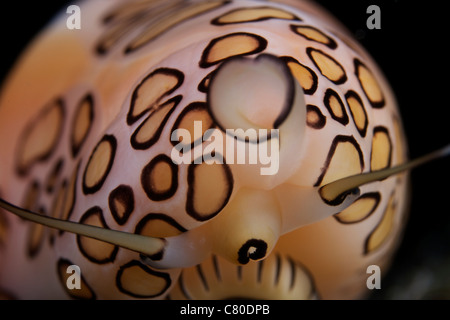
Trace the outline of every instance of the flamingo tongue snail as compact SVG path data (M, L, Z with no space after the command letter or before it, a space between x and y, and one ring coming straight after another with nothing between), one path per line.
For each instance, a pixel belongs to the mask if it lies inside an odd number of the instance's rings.
M82 30L67 30L63 15L54 21L30 47L6 81L0 99L0 176L0 291L0 295L22 299L63 298L94 299L218 299L235 298L272 299L359 298L367 294L365 269L371 264L387 267L398 243L404 223L408 199L408 170L450 153L450 146L415 160L408 160L401 119L390 86L373 60L333 17L311 2L286 0L274 1L109 1L93 0L80 3L81 12L87 12ZM81 291L66 287L67 267L77 265L82 270ZM30 270L40 270L40 277L33 277Z

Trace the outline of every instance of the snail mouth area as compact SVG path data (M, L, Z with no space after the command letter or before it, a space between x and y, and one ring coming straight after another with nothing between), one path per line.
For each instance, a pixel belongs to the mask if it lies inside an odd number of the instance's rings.
M264 240L256 239L250 239L241 247L238 253L238 262L242 264L246 264L251 260L258 260L264 258L266 255L268 246L266 242Z
M277 128L287 116L292 106L294 94L294 83L289 70L284 62L274 56L263 54L254 59L240 57L231 59L220 66L211 80L210 88L207 99L211 114L222 129L269 129Z

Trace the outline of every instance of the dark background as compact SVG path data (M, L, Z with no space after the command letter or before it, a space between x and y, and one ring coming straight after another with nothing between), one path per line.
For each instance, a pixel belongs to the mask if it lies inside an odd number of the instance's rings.
M450 93L448 75L450 71L448 41L450 12L437 5L437 1L419 2L403 0L377 1L353 0L319 0L319 2L340 19L377 61L391 83L399 103L409 144L410 157L416 157L438 148L450 142L449 135L450 119L448 115ZM450 299L450 216L448 187L450 161L447 157L412 171L412 198L410 218L406 228L404 239L394 261L393 266L382 282L382 290L378 290L372 295L371 299ZM61 9L65 10L71 2L63 1L14 1L2 6L0 24L1 42L0 79L2 79L25 46L48 21ZM374 4L381 8L381 30L367 30L366 21L369 16L366 12L367 7Z

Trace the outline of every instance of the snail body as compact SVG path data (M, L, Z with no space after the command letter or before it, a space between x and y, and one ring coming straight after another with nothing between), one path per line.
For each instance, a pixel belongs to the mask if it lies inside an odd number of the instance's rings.
M386 269L399 241L408 202L408 173L401 173L362 185L342 195L330 197L323 187L346 177L389 169L407 162L407 144L394 94L376 63L334 18L313 3L300 1L92 1L79 3L84 22L80 31L67 29L65 14L56 19L27 50L4 85L0 102L1 198L44 216L147 237L150 244L146 252L134 252L119 244L90 239L83 235L52 229L2 212L0 216L0 289L5 295L22 299L47 298L123 299L139 298L204 299L246 298L267 299L352 299L367 295L367 268L373 264ZM75 265L81 270L81 289L67 288L68 268Z

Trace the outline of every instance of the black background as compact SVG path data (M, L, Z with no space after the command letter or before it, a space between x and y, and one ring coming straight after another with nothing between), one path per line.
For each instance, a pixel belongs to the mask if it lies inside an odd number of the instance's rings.
M351 0L318 0L324 6L346 25L350 31L371 54L389 79L398 100L409 144L410 156L415 157L436 149L450 142L449 135L450 120L448 115L450 106L448 97L450 92L448 76L450 72L448 41L450 13L435 1L421 2L402 0L379 1ZM450 216L448 187L450 161L447 157L412 171L412 200L410 218L406 228L404 239L391 269L382 283L382 289L373 294L373 299L450 299ZM64 1L13 1L2 5L0 12L1 51L0 68L0 76L2 80L17 57L27 44L58 11L67 7L70 2ZM367 30L366 21L369 16L366 12L367 6L377 4L381 10L381 30ZM429 289L421 289L420 283L424 278L432 280Z

